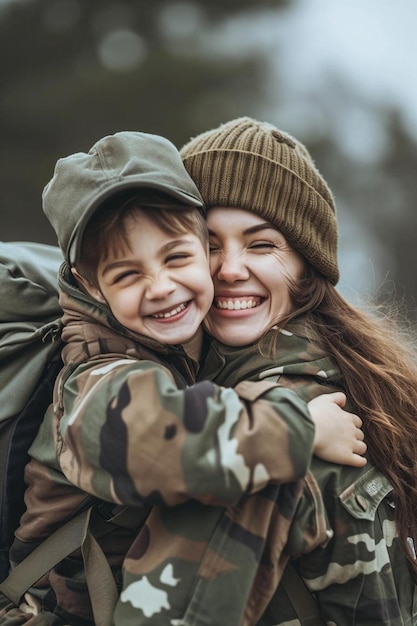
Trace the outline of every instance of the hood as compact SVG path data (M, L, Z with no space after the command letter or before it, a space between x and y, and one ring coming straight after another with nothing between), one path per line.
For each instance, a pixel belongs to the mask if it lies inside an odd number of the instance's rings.
M62 357L65 365L76 365L92 359L106 358L111 354L123 355L133 358L150 358L154 360L165 360L168 355L177 355L183 358L187 358L182 346L169 346L158 342L148 337L129 331L116 320L107 306L98 302L80 289L72 275L69 265L65 261L61 266L59 273L60 304L64 313L62 319L63 324L62 337L65 344L63 350Z

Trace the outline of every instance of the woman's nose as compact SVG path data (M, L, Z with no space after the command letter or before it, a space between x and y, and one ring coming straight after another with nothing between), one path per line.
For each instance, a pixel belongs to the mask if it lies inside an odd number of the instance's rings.
M218 280L230 283L241 280L247 280L249 277L249 272L243 255L233 254L223 254L221 258L219 258L218 265L214 274Z

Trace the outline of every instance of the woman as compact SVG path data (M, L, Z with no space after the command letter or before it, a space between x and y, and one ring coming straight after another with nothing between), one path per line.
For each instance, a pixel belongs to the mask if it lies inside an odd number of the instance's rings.
M266 606L259 625L301 624L282 585L273 590L282 573L276 563L283 554L289 557L318 602L322 619L328 624L383 625L417 624L417 613L413 606L417 569L414 548L417 537L417 371L413 354L392 322L364 313L344 300L334 287L338 283L337 246L338 230L333 196L303 144L269 124L242 117L195 137L180 150L185 165L198 187L208 210L207 219L211 237L211 267L216 295L205 327L213 337L200 377L214 379L218 384L233 385L243 378L277 380L295 389L305 399L311 399L318 391L344 390L351 403L350 409L362 416L370 463L363 467L337 466L314 458L285 548L278 554L273 543L266 545L251 596L257 598L257 608L247 607L243 623L250 624ZM191 615L210 613L209 594L202 597L198 587L190 603ZM221 528L214 534L217 543L221 542ZM230 533L223 531L224 542L230 541Z

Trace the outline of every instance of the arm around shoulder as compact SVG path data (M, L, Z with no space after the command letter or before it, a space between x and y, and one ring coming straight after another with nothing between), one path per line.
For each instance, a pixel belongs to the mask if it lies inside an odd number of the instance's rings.
M64 400L65 409L60 424L60 431L64 444L60 453L61 468L68 479L84 490L103 499L125 504L136 505L146 502L174 505L192 498L208 504L227 505L236 503L243 494L262 489L269 482L291 482L303 476L309 464L314 436L314 428L306 404L293 392L270 383L252 383L238 385L236 390L219 387L206 380L184 389L178 389L168 370L152 362L119 359L79 368L65 383Z

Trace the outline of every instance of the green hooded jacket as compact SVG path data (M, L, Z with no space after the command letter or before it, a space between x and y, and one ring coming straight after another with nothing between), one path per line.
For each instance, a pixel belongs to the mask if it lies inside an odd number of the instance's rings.
M283 538L282 551L290 560L318 602L324 625L333 626L413 626L417 624L416 589L398 540L394 519L395 499L391 485L385 476L369 462L362 468L335 465L313 457L310 469L305 478L303 492L287 537ZM295 391L306 401L322 393L343 390L343 380L332 362L323 352L307 328L306 319L291 324L278 334L276 355L273 359L266 356L272 336L271 331L265 338L259 351L252 346L240 348L226 347L213 340L201 375L223 385L236 385L242 378L256 381L272 379ZM267 591L259 603L258 610L269 594L268 604L257 626L297 626L301 623L278 577L273 578L274 588L267 582L282 556L277 550L276 538L272 534L266 543L254 586ZM227 615L227 607L218 602L216 595L222 584L205 580L197 582L182 623L191 626L210 624L214 626L232 622L222 621L221 610ZM229 529L220 522L208 545L221 546L224 552L234 543ZM253 624L252 617L255 613L249 599L241 625ZM223 594L232 603L225 584Z
M181 522L193 518L193 510L215 511L216 507L236 505L246 494L262 490L269 483L296 483L305 475L311 459L314 430L305 402L294 392L280 388L273 382L244 382L233 390L205 381L195 384L197 365L188 358L180 346L166 346L127 331L118 324L107 308L83 293L73 283L68 266L63 265L60 274L60 302L63 309L64 368L56 383L54 399L30 452L32 459L26 470L26 512L17 531L11 557L15 563L21 561L34 546L93 499L116 506L127 505L137 512L140 523L136 529L122 528L108 534L99 541L113 569L121 595L115 613L115 625L136 624L152 619L146 623L174 623L182 614L199 553L195 548L204 545L206 528L214 528L211 519L200 529ZM81 558L75 553L51 571L32 591L41 602L45 617L48 611L70 624L83 626L93 623ZM153 545L153 537L163 538L169 553L163 564ZM243 583L234 565L225 558L219 569L230 573L238 586ZM301 490L291 487L287 493L288 509L292 515ZM242 599L249 593L256 564L251 562L250 572L240 592ZM7 624L8 616L17 624L18 614L16 609L5 614L0 623ZM235 537L247 554L246 535ZM258 528L261 547L265 528Z

